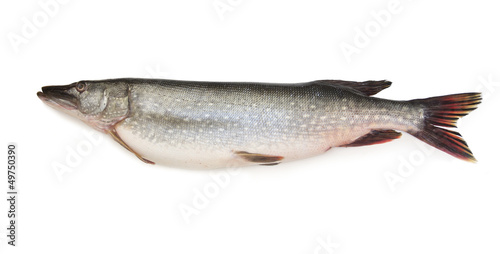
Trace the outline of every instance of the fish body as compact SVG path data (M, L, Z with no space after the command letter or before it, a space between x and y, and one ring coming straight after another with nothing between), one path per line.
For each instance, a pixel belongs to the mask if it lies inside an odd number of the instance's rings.
M145 162L185 168L218 168L257 164L270 165L315 156L335 147L368 145L386 142L397 138L401 135L398 131L407 132L432 145L461 159L474 161L474 157L459 134L437 126L454 127L457 119L473 110L480 101L480 95L475 93L462 94L407 101L397 101L370 97L392 84L387 81L354 82L334 80L326 80L289 84L239 82L207 82L149 79L112 79L97 81L80 81L67 86L56 86L44 87L38 96L48 104L76 116L95 128L109 134L122 145Z

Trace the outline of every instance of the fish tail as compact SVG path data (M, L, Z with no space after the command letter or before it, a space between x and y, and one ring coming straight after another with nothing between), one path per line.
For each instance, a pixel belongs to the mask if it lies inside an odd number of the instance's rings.
M456 123L459 118L466 115L477 108L481 101L481 93L464 93L451 95L435 97L424 99L412 100L411 102L419 104L424 107L424 124L422 129L410 134L432 146L460 159L472 162L477 162L473 155L467 144L458 132L438 127L439 126L451 128L457 128Z

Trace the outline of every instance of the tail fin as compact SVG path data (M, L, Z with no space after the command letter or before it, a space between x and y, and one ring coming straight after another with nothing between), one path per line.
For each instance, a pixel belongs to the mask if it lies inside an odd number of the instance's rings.
M458 132L438 127L437 126L449 127L456 128L456 123L459 118L466 115L477 108L481 101L481 93L465 93L436 97L414 100L410 102L422 105L424 108L424 126L422 130L411 134L424 142L460 159L472 162L477 162L466 143Z

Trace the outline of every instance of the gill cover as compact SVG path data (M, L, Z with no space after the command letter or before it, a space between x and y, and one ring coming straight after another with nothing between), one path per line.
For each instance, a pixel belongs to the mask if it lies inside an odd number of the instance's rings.
M79 93L78 108L82 115L84 115L88 124L101 131L106 132L114 127L114 125L128 116L129 112L129 89L128 84L122 83L109 83L105 81L81 81L76 83L75 84L75 88Z

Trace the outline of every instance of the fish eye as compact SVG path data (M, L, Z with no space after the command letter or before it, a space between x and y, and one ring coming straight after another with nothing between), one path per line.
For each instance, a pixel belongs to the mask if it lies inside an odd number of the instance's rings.
M77 91L81 93L82 92L86 90L87 88L87 87L86 83L82 82L78 82L76 85L76 87L75 87Z

